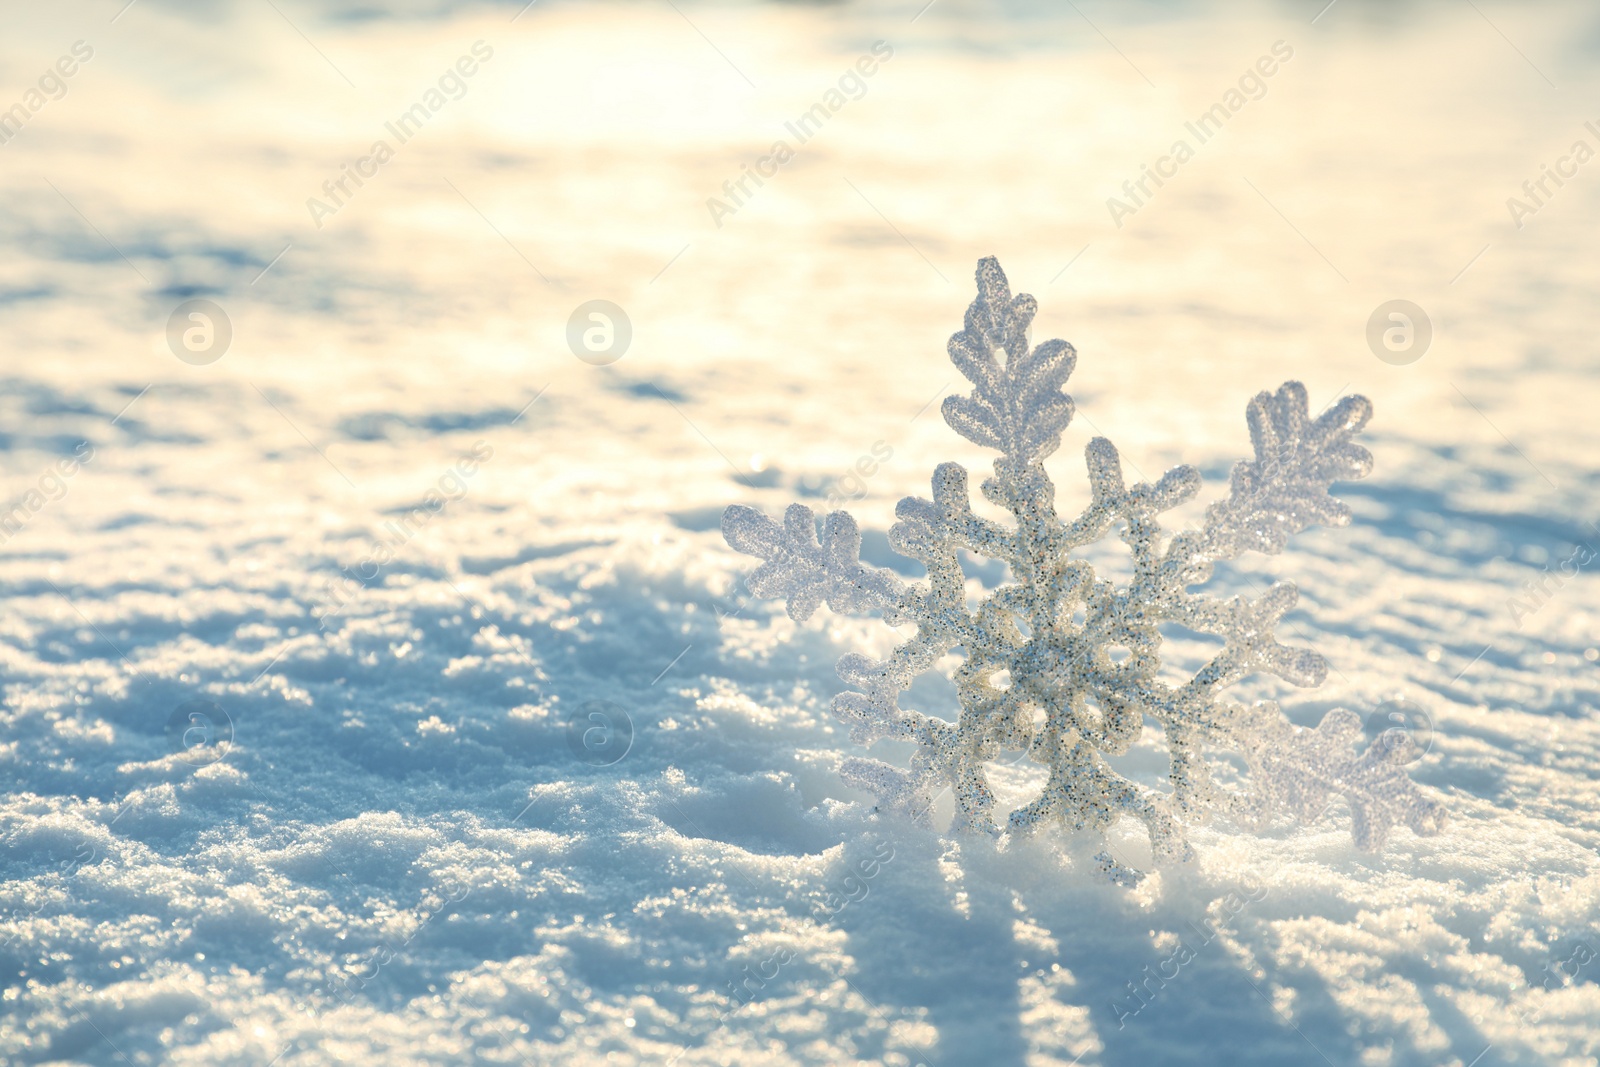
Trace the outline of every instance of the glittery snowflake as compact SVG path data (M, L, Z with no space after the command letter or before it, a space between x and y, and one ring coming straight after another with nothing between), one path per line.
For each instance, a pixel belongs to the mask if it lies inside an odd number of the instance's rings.
M1228 497L1210 505L1200 525L1165 538L1157 516L1194 498L1202 484L1197 469L1178 465L1154 483L1126 484L1117 448L1100 436L1085 448L1091 501L1070 521L1057 516L1054 485L1044 469L1075 409L1063 389L1077 354L1061 339L1028 347L1035 298L1012 294L997 260L986 257L976 268L978 295L947 352L974 390L943 401L943 418L962 437L1000 453L980 491L1015 520L1006 525L973 513L964 467L946 462L934 470L931 500L909 497L898 503L890 545L926 566L927 580L914 583L859 561L861 534L851 515L835 510L821 521L805 505L791 504L781 524L746 506L728 507L721 526L731 547L765 560L747 579L754 595L786 599L789 617L803 622L824 602L838 614L881 614L890 626L914 625L917 631L882 660L851 652L838 660L837 673L852 689L835 697L834 710L859 745L894 739L915 744L908 768L856 756L842 761L841 777L878 797L880 807L928 824L935 798L947 787L955 794L954 831L1025 834L1053 825L1097 836L1126 815L1144 823L1158 865L1191 858L1184 828L1218 812L1249 827L1319 818L1335 795L1346 799L1358 848L1378 851L1396 824L1425 835L1440 832L1445 814L1406 774L1419 752L1407 734L1389 730L1360 752L1361 720L1349 710L1333 710L1314 729L1297 727L1270 701L1247 706L1223 699L1224 689L1251 674L1268 673L1305 688L1320 685L1328 667L1318 652L1279 644L1273 628L1298 599L1294 584L1281 582L1256 599L1215 597L1189 591L1210 579L1214 565L1252 550L1276 555L1292 534L1314 525L1347 525L1349 510L1327 492L1333 481L1362 479L1371 469L1371 454L1352 440L1371 417L1369 400L1348 396L1312 420L1300 382L1256 395L1246 411L1255 457L1235 465ZM1019 749L1049 771L1041 793L998 824L988 770L1002 752ZM1158 679L1162 622L1222 639L1224 647L1180 686ZM961 706L955 723L899 704L914 679L957 650L962 662L952 675ZM1139 784L1107 763L1140 738L1148 721L1158 724L1170 757L1170 791ZM1115 529L1132 554L1132 577L1124 585L1104 579L1072 552ZM1011 577L970 610L960 551L1005 562ZM1225 787L1213 777L1212 753L1232 753L1249 769L1241 786ZM1140 876L1102 849L1096 858L1105 872L1124 882Z

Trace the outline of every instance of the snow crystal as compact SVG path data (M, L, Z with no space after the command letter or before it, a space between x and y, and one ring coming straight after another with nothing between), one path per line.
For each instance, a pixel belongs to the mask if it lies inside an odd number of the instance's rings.
M1358 755L1351 747L1362 731L1358 715L1336 708L1314 729L1295 728L1271 701L1246 706L1223 699L1223 690L1252 673L1267 672L1303 688L1321 685L1328 667L1318 652L1279 644L1273 630L1298 597L1294 584L1281 582L1259 597L1222 599L1188 591L1212 577L1213 565L1251 551L1278 554L1291 535L1313 525L1347 525L1350 511L1327 492L1332 482L1366 477L1372 456L1353 440L1373 413L1365 397L1348 396L1311 419L1305 387L1295 381L1256 396L1246 410L1255 456L1234 467L1229 496L1209 506L1202 527L1164 539L1158 516L1193 499L1202 484L1198 469L1176 466L1154 483L1126 484L1116 446L1098 436L1085 449L1092 501L1070 522L1056 514L1054 486L1044 466L1075 410L1062 386L1075 368L1076 351L1061 339L1028 346L1037 301L1027 293L1014 297L996 258L977 264L977 296L948 346L950 359L975 388L944 400L944 419L963 437L1001 453L981 490L986 500L1012 513L1012 528L973 513L965 468L941 464L932 476L933 499L901 499L889 539L896 550L925 564L929 579L916 585L860 562L861 532L849 513L832 511L821 524L806 505L791 504L780 524L746 506L728 507L722 525L729 546L765 560L747 579L756 596L786 598L789 617L804 622L823 602L838 614L881 612L889 624L914 623L918 631L883 660L848 653L837 662L838 675L855 689L837 696L833 708L858 744L902 739L918 746L908 769L856 756L843 761L842 777L877 796L882 806L926 823L936 794L954 790L957 828L1000 834L987 767L1004 748L1024 747L1050 774L1035 800L1009 814L1008 830L1030 834L1049 824L1099 834L1127 815L1144 822L1158 863L1191 858L1183 826L1219 810L1251 825L1318 818L1334 793L1348 799L1357 846L1378 851L1396 824L1430 836L1443 827L1444 809L1414 786L1405 769L1416 754L1404 733L1385 733ZM1116 771L1103 756L1125 753L1150 718L1161 725L1170 753L1170 795L1143 786ZM1162 622L1223 638L1223 649L1179 687L1158 680ZM956 648L965 660L953 676L962 704L957 723L899 705L899 693ZM1115 528L1133 556L1133 578L1123 585L1103 578L1072 552ZM969 612L959 554L963 550L1006 563L1014 577ZM1242 755L1252 770L1250 788L1228 791L1213 780L1207 751ZM1102 867L1120 881L1137 874L1103 851Z

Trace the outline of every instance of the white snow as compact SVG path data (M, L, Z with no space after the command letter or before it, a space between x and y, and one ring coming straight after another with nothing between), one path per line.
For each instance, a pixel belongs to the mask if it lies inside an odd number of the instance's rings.
M1597 16L1583 5L1367 8L1355 3L1195 8L935 3L840 6L538 3L531 7L184 5L143 2L10 12L0 42L1 108L81 39L96 53L0 152L4 348L0 464L8 499L41 501L4 545L0 1061L102 1064L1200 1064L1591 1065L1600 1060L1600 599L1590 566L1559 576L1576 545L1600 547L1593 299L1597 175L1584 167L1517 229L1505 201L1592 133ZM1397 831L1378 858L1354 850L1341 811L1309 830L1250 838L1221 823L1194 833L1197 860L1127 891L1038 842L1004 850L875 818L836 772L853 747L829 711L840 653L891 647L880 622L820 616L799 627L739 584L749 562L721 544L720 510L821 500L880 441L891 450L850 504L880 566L896 499L923 494L938 461L989 462L939 420L937 400L961 386L942 349L970 298L970 265L991 253L1042 306L1035 333L1075 344L1077 414L1050 465L1065 511L1084 503L1083 445L1103 433L1136 478L1194 461L1212 499L1247 446L1242 406L1258 390L1301 379L1316 409L1348 391L1373 399L1371 478L1337 488L1353 526L1298 535L1280 558L1247 557L1222 582L1295 580L1303 595L1280 633L1328 656L1329 681L1310 693L1258 683L1300 723L1403 696L1427 708L1437 729L1416 775L1453 813L1441 837ZM1119 229L1105 203L1281 39L1295 57ZM481 39L494 57L319 230L305 204ZM719 229L705 204L881 39L894 58ZM167 349L168 315L195 296L224 306L235 338L222 360L193 367ZM1393 367L1367 349L1367 317L1397 297L1425 307L1436 335L1420 362ZM567 317L595 298L626 308L634 339L620 362L592 367L566 349ZM189 701L213 701L232 722L232 744L179 757L168 722ZM578 758L598 700L627 712L632 743L615 763ZM342 567L371 576L322 631L316 617ZM392 525L443 483L448 502L403 536ZM950 715L954 691L927 677L905 699ZM85 440L94 456L58 484L49 471ZM1154 748L1126 756L1128 774L1160 776ZM1511 607L1550 568L1536 611Z

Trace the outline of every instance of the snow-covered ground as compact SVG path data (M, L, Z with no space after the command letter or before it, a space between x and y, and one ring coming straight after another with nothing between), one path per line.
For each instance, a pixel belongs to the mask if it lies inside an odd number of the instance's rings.
M1600 216L1600 131L1600 21L1591 5L1308 3L1224 7L877 2L843 5L513 3L470 7L77 1L8 12L0 39L0 110L20 102L28 120L0 149L3 475L3 676L0 1062L115 1064L1214 1064L1595 1064L1600 1057L1600 600L1585 545L1600 551L1594 237ZM799 626L741 584L750 562L722 544L717 515L733 501L767 510L857 488L869 559L885 564L894 503L950 458L981 471L988 458L942 425L935 400L962 387L944 352L987 253L1042 304L1035 332L1075 342L1078 415L1050 466L1068 512L1087 499L1081 449L1097 433L1113 438L1137 477L1194 461L1214 497L1247 447L1243 405L1257 390L1300 378L1317 408L1350 391L1373 398L1373 477L1339 489L1356 522L1299 536L1281 558L1251 557L1222 580L1296 580L1303 595L1283 634L1329 656L1329 681L1311 693L1259 682L1298 722L1405 697L1431 714L1433 743L1415 773L1453 813L1441 837L1398 832L1380 858L1353 851L1341 806L1312 829L1247 836L1221 824L1196 833L1197 860L1125 890L1039 841L1002 848L876 819L835 770L854 749L828 711L841 652L889 647L882 624L825 615ZM625 308L633 338L621 361L596 367L568 350L568 317L597 298ZM1409 366L1379 361L1365 338L1374 308L1400 298L1425 309L1434 339ZM190 298L219 303L233 330L222 358L195 366L168 348L168 317ZM1187 130L1280 43L1279 60L1205 144ZM1123 190L1182 138L1194 151L1134 202ZM801 145L787 127L821 101L832 116ZM385 127L422 103L405 143ZM1128 765L1159 782L1153 748ZM794 158L761 164L783 138Z

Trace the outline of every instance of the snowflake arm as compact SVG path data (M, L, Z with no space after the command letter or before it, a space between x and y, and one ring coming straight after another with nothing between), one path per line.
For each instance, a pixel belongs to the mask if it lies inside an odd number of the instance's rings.
M813 512L801 504L792 504L781 525L749 507L734 505L724 511L721 530L730 547L766 560L749 578L747 584L756 596L787 599L787 612L796 623L806 621L824 601L838 614L867 614L874 610L891 611L904 593L904 586L890 571L866 567L859 560L861 537L854 519L843 511L828 515L819 541Z
M1343 796L1351 809L1353 842L1363 851L1379 852L1395 826L1404 825L1420 836L1434 836L1442 831L1446 816L1441 804L1423 795L1404 769L1420 756L1412 737L1399 730L1384 731L1359 755L1351 748L1363 735L1358 715L1342 708L1329 712L1315 729L1290 725L1272 702L1262 702L1241 717L1254 728L1238 735L1238 748L1253 772L1254 791L1231 798L1232 814L1246 825L1259 826L1281 812L1302 823L1318 819L1335 795Z
M1180 534L1167 554L1175 561L1203 564L1234 558L1251 549L1272 555L1281 552L1290 536L1313 525L1344 526L1350 522L1349 508L1327 492L1335 481L1361 479L1371 472L1372 454L1350 439L1367 424L1372 412L1370 401L1360 396L1345 397L1313 421L1308 419L1308 395L1300 382L1288 382L1274 394L1262 391L1250 403L1246 414L1256 459L1238 463L1232 472L1230 497L1209 506L1203 531L1197 538Z

